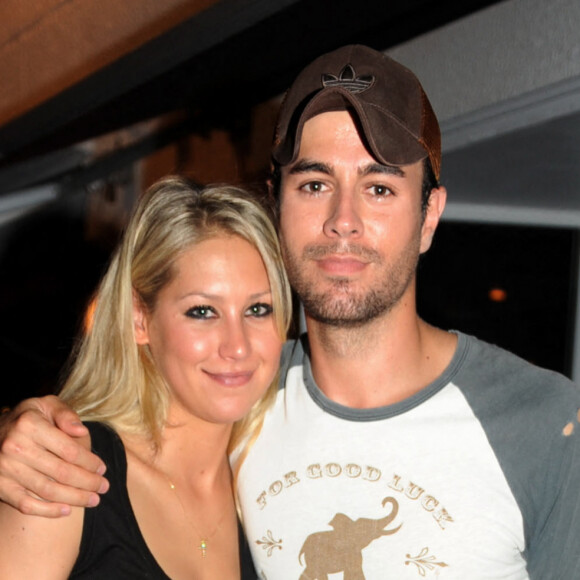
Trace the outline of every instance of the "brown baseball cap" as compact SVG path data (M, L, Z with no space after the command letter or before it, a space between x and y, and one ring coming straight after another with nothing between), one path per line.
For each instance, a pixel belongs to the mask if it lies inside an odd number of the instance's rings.
M439 125L430 103L417 77L408 69L382 53L363 45L349 45L323 55L315 60L300 73L285 95L279 114L272 154L274 160L281 165L286 165L294 161L298 152L304 123L309 119L323 112L346 110L352 111L357 117L368 148L375 158L383 164L399 166L414 163L429 156L435 176L439 181L441 162L441 142Z

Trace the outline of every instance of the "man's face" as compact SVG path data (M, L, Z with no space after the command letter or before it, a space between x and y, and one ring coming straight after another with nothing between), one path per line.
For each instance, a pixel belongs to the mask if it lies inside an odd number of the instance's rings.
M284 257L291 283L303 302L307 317L336 326L350 326L363 324L390 311L398 305L415 301L415 272L419 255L428 249L445 201L445 190L441 188L435 190L424 220L421 213L422 162L399 167L381 166L365 149L350 114L344 111L319 114L304 124L299 153L295 162L282 168L280 215L280 233Z

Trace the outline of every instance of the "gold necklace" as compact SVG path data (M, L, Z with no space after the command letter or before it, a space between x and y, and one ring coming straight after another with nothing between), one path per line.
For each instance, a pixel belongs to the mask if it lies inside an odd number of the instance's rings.
M224 520L226 513L223 514L214 530L211 534L207 535L200 534L198 529L193 523L188 516L176 487L166 474L162 472L169 484L171 490L174 491L181 508L185 520L200 538L197 548L200 550L202 558L206 558L208 547L208 542L220 529Z

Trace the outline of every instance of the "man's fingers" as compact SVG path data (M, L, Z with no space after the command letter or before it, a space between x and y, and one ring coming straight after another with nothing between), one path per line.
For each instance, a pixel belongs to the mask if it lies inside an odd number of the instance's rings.
M107 480L94 471L94 455L74 442L71 443L66 435L60 434L66 441L61 443L58 437L43 449L25 439L21 441L8 437L2 445L2 454L0 454L0 473L45 500L63 502L73 505L85 506L90 504L78 502L79 492L84 493L84 497L92 493L103 493L109 489ZM66 488L71 488L71 496L56 495L55 490L61 493ZM97 458L99 465L103 463ZM88 465L89 469L84 468Z
M19 464L14 466L10 469L16 476L9 479L4 477L0 477L0 499L11 505L23 513L31 513L37 515L42 515L47 512L52 513L51 517L70 513L70 506L87 507L93 507L99 503L99 494L94 491L89 491L61 484L47 477L34 469ZM47 504L55 501L58 505L55 509L49 509L39 504ZM104 484L99 488L105 491L109 486L105 479ZM84 472L74 477L82 479Z
M9 415L9 422L2 421L0 428L0 499L23 512L56 517L70 512L70 506L91 507L99 503L99 494L108 491L108 481L100 475L105 472L105 466L101 459L89 451L89 436L84 427L77 430L75 439L58 429L45 414L44 404L51 414L56 402L58 420L67 424L78 420L75 414L60 406L60 402L48 399L38 399L19 406ZM56 506L49 506L47 502L56 502Z
M59 430L50 430L50 436L43 434L40 440L36 441L36 451L40 450L42 445L52 454L63 461L54 462L50 461L50 466L59 467L58 471L42 471L57 481L92 491L97 491L101 484L100 479L106 470L106 466L100 458L89 450L90 442L89 434L73 439ZM85 470L90 477L82 480L70 479L70 476L78 474ZM69 470L63 462L77 468ZM85 481L89 482L90 487L86 487ZM99 485L95 489L94 485Z
M50 395L38 400L37 405L42 414L50 421L54 423L61 431L73 437L80 437L88 434L88 429L82 423L76 412L71 409L68 405L61 401L58 397Z
M24 487L45 500L66 503L70 505L84 507L92 507L98 503L98 494L107 492L110 484L104 477L67 463L57 458L49 458L45 459L47 473L54 473L56 477L46 476L43 470L30 470L26 467L21 470L25 472L31 471L33 477L20 474L17 481L25 481Z
M104 474L106 467L102 460L97 456L91 453L88 448L88 435L84 427L85 433L84 437L72 438L48 421L42 409L37 406L12 416L9 425L4 426L4 440L0 442L0 462L6 457L38 469L48 476L62 483L82 488L84 483L67 480L61 480L58 472L50 470L50 466L61 465L50 460L52 454L63 460L97 475ZM59 414L66 419L77 415L63 409ZM0 465L0 474L7 474ZM39 405L45 404L44 399L40 399ZM65 478L69 472L64 470ZM88 491L97 491L89 487Z
M22 500L20 503L22 513L52 518L56 518L69 515L71 513L71 509L69 505L47 502L45 502L28 495L22 489Z
M71 509L69 505L57 503L45 502L30 495L26 491L10 481L0 477L0 490L4 490L4 493L0 493L0 499L25 514L54 518L70 515Z

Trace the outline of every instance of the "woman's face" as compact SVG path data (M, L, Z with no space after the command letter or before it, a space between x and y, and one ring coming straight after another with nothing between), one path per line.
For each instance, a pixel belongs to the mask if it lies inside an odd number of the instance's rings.
M175 277L160 292L153 312L146 312L139 305L135 305L135 329L138 344L149 344L154 361L171 390L170 419L186 419L187 415L212 423L231 423L243 417L264 393L277 371L282 343L277 331L272 308L272 295L266 270L260 255L251 244L239 237L222 235L198 243L183 253L175 263Z

